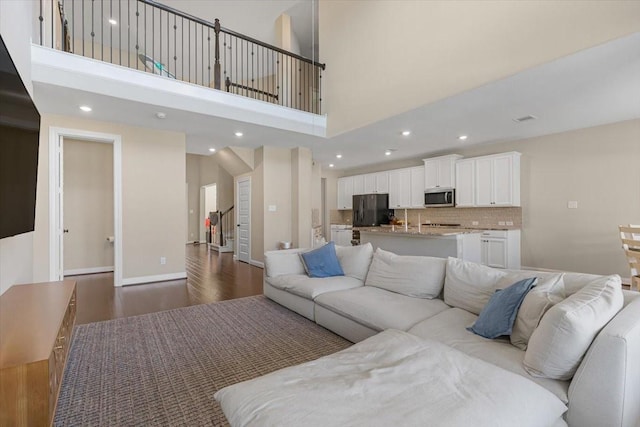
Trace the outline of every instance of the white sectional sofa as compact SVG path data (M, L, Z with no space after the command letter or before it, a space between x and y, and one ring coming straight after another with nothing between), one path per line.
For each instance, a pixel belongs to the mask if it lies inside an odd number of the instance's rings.
M440 343L534 382L557 396L568 408L559 425L567 424L572 427L640 427L640 293L620 290L619 278L573 273L562 274L534 271L508 271L494 269L458 260L423 257L395 257L383 251L374 253L370 244L357 247L336 247L336 253L346 276L326 278L308 278L299 256L300 250L274 251L265 253L264 295L353 342L359 342L386 330L397 330ZM538 277L539 289L536 295L522 303L511 339L487 339L467 331L495 290L521 277ZM541 301L547 304L537 319L528 319L526 311ZM540 364L544 365L548 376L535 370ZM554 343L540 349L541 342ZM554 374L556 369L564 370L562 374Z

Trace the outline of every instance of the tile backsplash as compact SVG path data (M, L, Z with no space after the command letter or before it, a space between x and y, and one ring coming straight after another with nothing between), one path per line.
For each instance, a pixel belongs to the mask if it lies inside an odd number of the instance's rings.
M465 227L492 228L509 228L520 229L522 226L522 208L516 207L494 208L436 208L414 209L407 209L407 219L410 225L417 225L419 216L422 223L439 223L460 224ZM352 210L330 210L330 220L332 224L350 224L352 220ZM404 209L396 209L395 214L398 219L404 219ZM478 223L474 225L474 221Z

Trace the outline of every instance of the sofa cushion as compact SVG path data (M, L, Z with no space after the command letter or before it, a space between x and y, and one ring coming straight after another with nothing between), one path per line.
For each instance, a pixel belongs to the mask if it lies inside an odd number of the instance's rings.
M479 264L455 258L449 257L446 264L446 272L444 284L444 302L451 306L463 309L475 314L479 314L497 288L497 284L501 279L509 274L508 272L492 268Z
M598 333L615 315L623 306L623 295L621 287L621 278L617 275L601 277L590 282L583 288L551 308L542 318L539 325L534 331L529 341L524 360L525 367L532 376L567 380L572 378L585 353Z
M316 249L306 252L299 253L306 271L309 277L320 278L339 276L345 276L336 254L334 242L330 242L325 245Z
M267 277L274 277L287 274L306 274L305 269L299 254L305 250L302 249L288 249L290 250L268 251L264 254L265 273Z
M375 330L380 331L391 328L405 331L418 322L449 308L442 300L436 299L431 300L411 297L370 286L366 286L346 291L332 292L320 295L315 299L315 303L345 317Z
M543 277L539 277L535 287L527 294L518 311L514 325L510 337L511 344L523 350L526 350L530 337L545 313L554 305L561 301L565 298L563 276L562 274L552 274L554 275ZM511 278L513 276L507 276L504 280ZM502 280L498 285L502 284Z
M476 321L468 330L478 335L491 339L511 335L516 316L519 308L527 294L535 284L537 278L533 277L520 280L502 289L497 289L483 309Z
M423 256L401 256L378 248L375 253L365 282L365 286L372 286L413 297L422 298L435 298L441 293L444 282L446 259Z
M325 278L311 278L304 274L299 275L284 275L276 277L267 278L266 281L274 287L308 299L313 299L323 293L355 288L364 286L362 282L354 278L345 276L337 276Z
M341 265L345 275L352 277L364 282L372 260L373 254L373 247L371 243L366 243L366 244L354 246L335 246L336 254Z
M548 389L564 402L568 402L568 382L543 378L532 377L524 368L522 363L524 358L525 352L511 345L508 339L500 339L492 340L473 334L465 329L476 320L477 316L467 311L456 308L452 308L437 314L413 326L408 332L417 336L442 342L467 354L478 358L529 379Z

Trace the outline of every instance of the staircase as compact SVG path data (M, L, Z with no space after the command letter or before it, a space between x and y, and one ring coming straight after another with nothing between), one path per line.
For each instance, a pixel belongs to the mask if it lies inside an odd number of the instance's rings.
M235 231L234 210L233 204L230 208L224 211L217 211L210 214L210 218L211 224L214 229L212 243L210 244L210 248L221 253L234 252Z

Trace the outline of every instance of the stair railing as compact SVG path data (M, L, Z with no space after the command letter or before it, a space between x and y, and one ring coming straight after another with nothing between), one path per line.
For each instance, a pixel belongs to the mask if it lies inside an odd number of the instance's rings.
M288 107L317 114L321 113L321 78L326 65L223 27L217 18L213 23L151 0L40 0L38 18L40 45L143 71Z
M229 240L233 240L235 233L234 207L233 205L225 211L219 211L220 220L218 229L220 246L226 247Z

